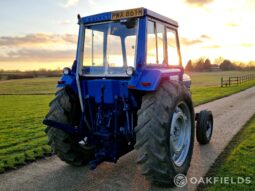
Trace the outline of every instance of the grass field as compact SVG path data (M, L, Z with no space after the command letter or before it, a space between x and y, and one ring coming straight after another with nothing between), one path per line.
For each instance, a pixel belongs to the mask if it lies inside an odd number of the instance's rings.
M199 86L191 86L192 98L195 106L196 105L197 105L211 101L227 96L244 90L250 87L255 86L255 80L254 80L240 86L223 88L215 86L203 86L205 87Z
M231 142L225 150L220 156L207 175L209 177L232 177L234 182L237 182L238 177L243 177L241 178L249 177L248 179L251 181L250 184L215 184L208 187L202 187L197 190L210 191L222 191L220 190L229 191L235 190L254 191L255 189L255 165L254 161L255 157L255 115L253 117L245 126L237 136L235 136Z
M42 120L46 113L47 113L49 100L50 101L54 96L36 95L17 95L11 96L0 96L0 139L0 172L4 172L4 168L12 168L17 165L24 164L29 161L33 160L37 157L43 156L43 154L50 153L51 151L49 146L47 146L47 138L44 132L44 127L42 124Z
M47 139L43 131L45 127L42 125L42 121L48 110L48 103L53 99L56 88L55 88L58 78L39 78L37 79L11 80L7 81L0 81L0 162L0 172L2 172L6 169L13 168L18 165L25 163L50 152L50 149L47 145ZM193 100L196 105L229 95L255 85L255 81L246 84L238 87L219 88L219 83L221 75L238 75L236 72L215 72L213 73L191 73L192 81L192 92ZM53 94L51 95L37 95L39 94ZM242 71L239 75L243 75ZM27 94L35 94L33 95L25 95Z
M251 74L255 74L255 73L253 70L252 72L248 71L226 71L222 72L190 72L189 75L191 76L192 82L192 86L197 87L206 87L210 86L219 87L221 82L221 77L237 76L241 76Z
M36 78L26 79L12 80L0 81L0 95L7 94L44 94L55 93L56 89L56 85L59 78L53 77L49 78Z

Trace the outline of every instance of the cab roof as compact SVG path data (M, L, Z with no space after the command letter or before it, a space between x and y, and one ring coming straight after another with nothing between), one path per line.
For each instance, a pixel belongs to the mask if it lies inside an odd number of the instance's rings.
M100 22L110 21L115 20L119 20L131 18L139 18L148 16L161 21L167 23L176 27L178 27L178 23L175 21L165 16L159 14L155 12L148 9L142 7L142 8L129 9L125 10L119 10L110 12L106 12L98 14L82 17L80 20L81 23L88 24Z

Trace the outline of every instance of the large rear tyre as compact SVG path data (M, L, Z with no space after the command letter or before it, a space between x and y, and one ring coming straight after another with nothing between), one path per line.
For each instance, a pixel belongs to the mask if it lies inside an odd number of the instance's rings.
M193 150L194 136L194 112L191 97L189 91L184 86L177 82L172 82L166 81L161 83L159 89L155 92L145 95L142 100L142 104L141 108L138 112L138 123L135 129L136 133L136 141L135 148L138 154L137 163L140 165L142 173L148 179L154 183L164 185L173 185L173 181L175 176L180 173L182 174L186 174L190 165Z
M48 136L48 143L52 148L54 153L56 153L59 158L69 164L76 166L80 166L86 164L94 157L94 153L92 149L85 149L79 145L79 141L80 141L77 135L68 133L60 129L54 128L49 126L44 130ZM79 112L79 104L78 99L74 93L71 88L64 88L57 92L54 100L50 104L50 110L46 117L46 119L52 120L58 122L68 124L74 126L78 124L80 115Z

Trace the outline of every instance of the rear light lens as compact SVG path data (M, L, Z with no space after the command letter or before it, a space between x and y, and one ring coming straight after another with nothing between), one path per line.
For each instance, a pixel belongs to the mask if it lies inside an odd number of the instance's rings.
M149 82L141 82L141 85L145 87L147 87L151 86L151 83Z

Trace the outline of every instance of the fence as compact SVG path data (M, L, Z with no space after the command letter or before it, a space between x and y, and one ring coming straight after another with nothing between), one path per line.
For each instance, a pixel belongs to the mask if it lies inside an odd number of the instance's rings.
M250 75L238 76L231 76L227 78L221 77L221 87L224 87L237 86L241 84L243 84L249 81L254 80L255 80L255 74L248 74Z

